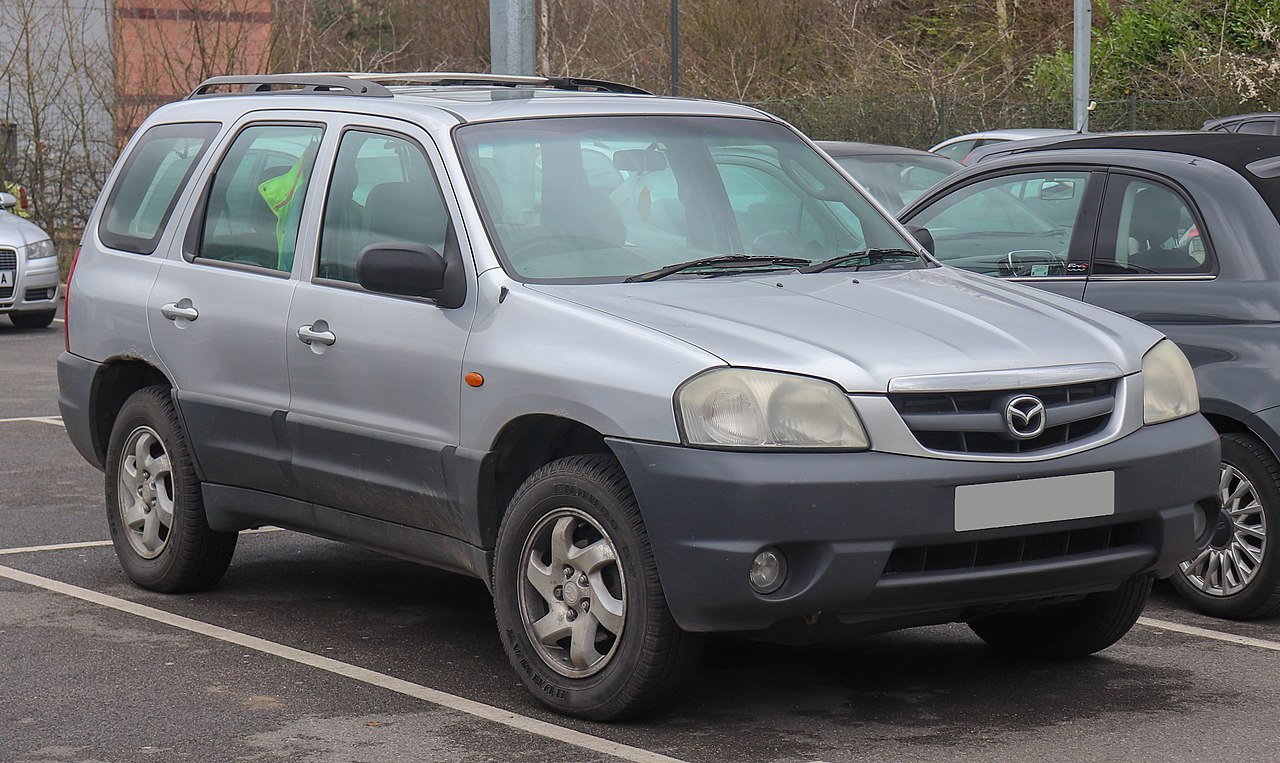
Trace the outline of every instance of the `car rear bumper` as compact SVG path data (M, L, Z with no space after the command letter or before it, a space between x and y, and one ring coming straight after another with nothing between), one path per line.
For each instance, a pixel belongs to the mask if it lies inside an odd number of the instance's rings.
M760 630L794 617L830 613L847 622L917 624L963 619L1001 605L1111 589L1130 576L1147 573L1166 574L1196 550L1192 518L1198 501L1216 509L1219 448L1217 435L1201 416L1145 428L1094 450L1042 462L978 462L929 459L881 453L773 453L716 451L614 439L608 441L629 476L642 512L669 605L677 622L687 630ZM1114 473L1114 515L957 532L955 508L957 486L1101 472ZM747 574L756 553L771 545L786 554L788 578L777 592L761 596L750 587Z
M61 352L57 361L59 389L59 407L66 432L77 451L91 464L100 470L104 469L104 454L99 452L94 443L100 441L95 430L98 423L91 418L91 403L94 385L99 377L100 364L67 352Z

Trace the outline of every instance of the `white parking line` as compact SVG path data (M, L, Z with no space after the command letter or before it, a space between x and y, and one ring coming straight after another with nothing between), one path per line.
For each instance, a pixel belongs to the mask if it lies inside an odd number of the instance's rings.
M33 422L42 423L62 427L66 427L60 416L36 416L34 417L24 417L0 418L0 423Z
M1137 622L1142 625L1153 628L1219 641L1274 651L1280 651L1280 642L1254 638L1188 625L1145 617L1140 617Z
M98 541L72 542L67 543L0 549L0 555L8 555L57 551L111 546L113 541L107 540ZM261 528L240 531L239 535L246 535L279 532L282 528L269 526Z
M684 763L678 759L591 735L430 688L371 670L137 603L0 565L0 577L140 617L345 677L424 701L514 729L635 763Z

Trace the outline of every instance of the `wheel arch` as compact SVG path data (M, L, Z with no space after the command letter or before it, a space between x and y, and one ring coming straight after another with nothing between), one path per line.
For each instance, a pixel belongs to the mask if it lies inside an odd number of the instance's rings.
M104 463L113 426L117 415L127 399L137 391L149 386L164 386L172 388L172 384L162 371L143 359L122 357L107 361L98 371L91 390L90 410L91 434L94 451L100 462Z
M605 441L604 435L592 427L574 419L552 414L527 414L508 422L495 437L487 459L490 465L481 479L492 487L488 490L481 489L478 508L479 534L484 548L493 549L496 543L498 528L511 500L519 488L532 473L546 464L568 456L594 454L612 454Z

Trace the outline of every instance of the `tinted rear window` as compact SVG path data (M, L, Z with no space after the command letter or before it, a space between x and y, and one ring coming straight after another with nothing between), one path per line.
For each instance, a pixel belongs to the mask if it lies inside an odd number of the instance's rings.
M99 236L107 246L140 254L150 254L154 252L180 192L186 185L196 165L221 127L219 123L187 123L155 126L146 132L131 152L120 175L110 193L99 228Z

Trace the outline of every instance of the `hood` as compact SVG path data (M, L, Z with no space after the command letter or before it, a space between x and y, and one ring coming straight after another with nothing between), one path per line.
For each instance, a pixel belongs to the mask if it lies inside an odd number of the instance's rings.
M834 272L817 274L777 273L768 276L686 279L630 284L561 285L529 284L531 289L659 331L710 352L729 365L789 371L832 380L849 392L884 393L895 377L1015 369L1110 361L1127 374L1140 371L1142 354L1158 341L1162 334L1122 316L1060 296L947 267L908 271Z
M9 247L21 247L34 242L50 238L40 227L17 215L7 211L0 211L0 246Z

